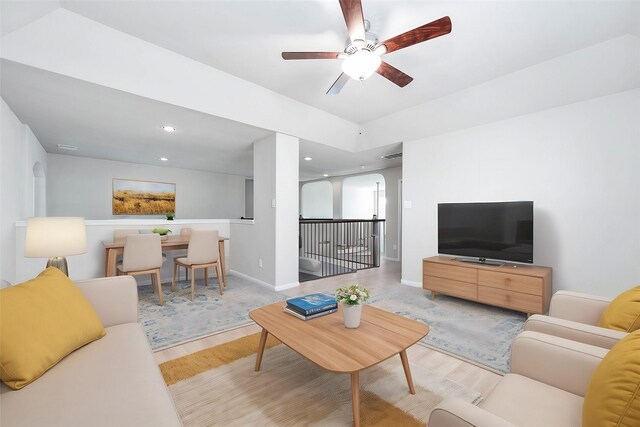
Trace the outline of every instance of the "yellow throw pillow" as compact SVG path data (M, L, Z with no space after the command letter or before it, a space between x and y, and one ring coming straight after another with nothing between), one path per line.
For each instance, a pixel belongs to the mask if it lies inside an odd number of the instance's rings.
M596 369L588 386L583 405L582 427L635 427L640 426L640 330L628 335L617 343L608 353Z
M20 389L35 380L73 351L93 341L103 337L106 333L96 312L75 284L57 268L50 267L31 280L18 285L0 290L0 379L12 389Z
M640 285L621 294L612 301L607 307L603 313L598 323L598 326L625 332L632 332L640 328Z

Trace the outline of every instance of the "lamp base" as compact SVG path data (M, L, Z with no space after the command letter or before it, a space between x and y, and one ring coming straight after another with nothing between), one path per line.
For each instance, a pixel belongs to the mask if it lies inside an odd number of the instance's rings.
M47 269L49 267L53 267L57 268L63 272L64 274L68 276L68 270L67 261L65 257L50 257L46 265Z

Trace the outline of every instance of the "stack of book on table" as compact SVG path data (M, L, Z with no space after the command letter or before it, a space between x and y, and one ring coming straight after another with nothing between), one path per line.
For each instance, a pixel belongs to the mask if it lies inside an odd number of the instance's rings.
M335 297L320 293L316 293L301 297L293 298L286 300L287 304L284 311L301 319L307 320L337 312L337 302Z

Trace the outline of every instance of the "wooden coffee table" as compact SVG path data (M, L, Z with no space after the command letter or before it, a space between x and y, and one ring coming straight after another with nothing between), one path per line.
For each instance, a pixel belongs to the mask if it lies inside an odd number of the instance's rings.
M399 353L410 392L415 395L406 349L428 334L430 328L425 324L367 305L363 306L361 325L355 329L345 329L340 306L337 313L305 321L283 312L285 302L279 302L250 311L250 317L263 328L256 360L255 370L259 371L267 337L270 333L285 345L324 369L338 373L349 373L351 377L353 418L355 427L360 425L359 409L360 405L359 375L360 371L377 364Z

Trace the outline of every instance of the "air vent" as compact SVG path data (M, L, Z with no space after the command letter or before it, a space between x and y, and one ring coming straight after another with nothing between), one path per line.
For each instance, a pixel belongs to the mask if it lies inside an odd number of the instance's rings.
M78 147L76 146L64 144L57 144L57 146L59 149L66 150L77 151L78 149Z
M389 160L397 159L402 157L402 152L397 152L399 153L395 153L381 156L381 158Z

